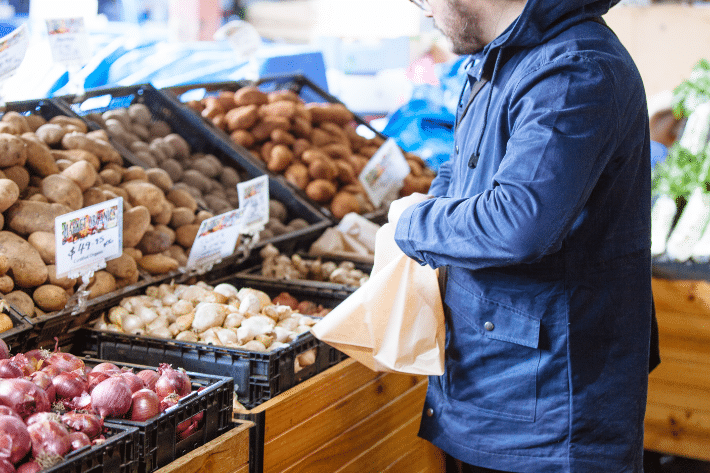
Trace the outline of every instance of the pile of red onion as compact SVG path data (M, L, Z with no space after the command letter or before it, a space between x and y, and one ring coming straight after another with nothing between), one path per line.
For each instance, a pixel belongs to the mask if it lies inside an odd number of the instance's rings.
M104 442L104 419L116 418L145 421L160 414L192 391L192 384L187 374L164 363L156 370L146 369L136 373L108 362L101 363L91 368L75 355L58 351L35 350L11 356L4 341L0 340L0 473L33 473L57 464L70 452ZM184 438L197 429L202 416L198 415L178 425L178 437Z

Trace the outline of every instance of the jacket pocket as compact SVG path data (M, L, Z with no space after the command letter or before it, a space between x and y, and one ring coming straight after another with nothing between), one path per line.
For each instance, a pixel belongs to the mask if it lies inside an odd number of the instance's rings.
M541 355L538 347L541 322L516 309L467 291L451 280L447 287L446 302L451 311L448 322L449 338L446 354L445 390L452 401L463 403L468 407L491 415L531 422L535 420L535 411L537 400L537 376Z

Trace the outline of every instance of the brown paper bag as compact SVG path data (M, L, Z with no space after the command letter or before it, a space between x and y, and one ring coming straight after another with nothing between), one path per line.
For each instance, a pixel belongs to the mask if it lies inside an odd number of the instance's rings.
M442 375L444 370L444 352L445 334L444 315L436 271L427 266L422 266L402 253L394 240L394 226L386 224L377 232L375 248L375 263L370 279L334 309L311 329L317 338L339 350L375 371L396 372L423 375Z

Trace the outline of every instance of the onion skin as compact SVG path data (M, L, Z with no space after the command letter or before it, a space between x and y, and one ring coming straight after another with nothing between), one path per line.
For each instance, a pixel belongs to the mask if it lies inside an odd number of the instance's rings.
M14 362L10 359L0 359L0 378L19 378L25 376L25 374L21 368Z
M0 403L14 409L21 417L25 418L37 412L46 412L50 410L50 405L47 394L39 387L31 381L19 378L13 379L0 379Z
M90 393L96 385L97 385L102 381L109 378L111 376L105 372L96 372L92 371L88 373L87 392Z
M107 379L98 384L91 393L91 403L95 412L104 418L109 417L122 417L128 413L131 407L132 393L130 388L122 378L114 376Z
M17 470L14 467L12 463L5 459L0 459L0 473L16 473Z
M80 376L80 375L73 371L69 372L67 371L59 374L51 380L55 388L56 396L59 399L72 399L80 395L87 390L87 384Z
M136 375L144 381L146 388L153 390L155 389L155 385L157 380L159 379L160 375L157 371L151 370L143 370L139 371Z
M50 421L60 422L60 416L53 412L40 412L29 416L26 420L25 418L25 423L28 427L32 424L49 420Z
M131 371L123 371L119 376L124 379L133 393L145 388L145 382L139 377Z
M28 428L21 419L14 416L0 415L0 445L4 448L6 445L10 450L7 456L2 458L14 464L26 456L31 447L31 440Z
M63 352L55 351L50 354L46 359L46 363L58 367L62 371L73 371L79 369L83 369L85 366L83 360L72 354Z
M36 473L41 472L42 468L36 461L32 460L22 464L17 467L16 473Z
M52 377L48 374L44 372L40 371L36 371L29 376L29 380L45 391L47 395L49 403L52 404L56 401L56 389L52 382Z
M0 359L6 359L10 357L10 350L8 346L4 340L0 338Z
M39 371L46 373L52 378L56 377L59 373L63 372L61 369L56 366L52 365L48 365L44 367Z
M75 412L69 412L61 415L61 420L70 430L84 433L91 439L99 437L103 429L103 419L99 416L95 414Z
M64 457L71 449L71 443L69 439L69 431L61 422L45 420L45 421L35 423L29 426L28 429L32 444L32 454L34 458L45 456L57 456Z
M72 451L74 451L87 446L91 447L92 443L86 434L82 432L73 432L69 434L69 439L71 446Z
M160 400L155 392L149 389L145 388L133 393L132 398L132 402L130 414L130 419L134 421L143 422L161 413L160 406Z
M116 365L112 363L108 362L103 362L98 364L91 369L91 372L97 373L102 372L100 373L105 373L109 375L117 374L121 372L121 369Z
M9 407L4 405L0 405L0 415L9 415L14 416L21 420L23 419L17 413L17 412L13 410Z
M166 364L161 364L158 370L160 374L160 378L156 381L155 388L156 393L161 400L167 396L174 392L180 397L185 396L191 392L192 388L189 378L184 371L177 370Z

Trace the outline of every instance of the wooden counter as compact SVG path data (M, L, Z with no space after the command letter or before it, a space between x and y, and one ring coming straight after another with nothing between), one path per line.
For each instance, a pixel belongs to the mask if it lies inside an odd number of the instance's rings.
M235 416L252 421L255 425L250 463L251 473L296 472L360 473L367 472L436 473L444 471L443 460L440 450L417 436L427 383L426 376L375 373L352 359L348 359L249 411L235 411Z
M645 449L657 452L710 461L710 283L703 281L677 281L653 279L653 289L659 326L659 336L662 364L652 372L649 381L649 391L645 424Z

